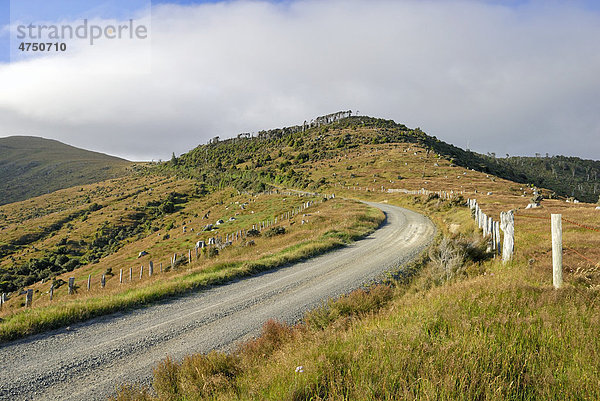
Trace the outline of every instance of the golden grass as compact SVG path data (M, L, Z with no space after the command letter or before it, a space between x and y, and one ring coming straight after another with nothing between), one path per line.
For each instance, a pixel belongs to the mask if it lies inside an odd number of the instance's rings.
M377 302L381 297L376 290L372 296L358 292L309 314L304 325L292 328L270 322L265 326L263 336L230 355L216 353L191 357L182 362L166 362L156 367L154 387L163 388L156 398L146 388L118 392L117 400L209 399L214 400L382 400L413 399L474 400L600 399L600 294L597 287L577 284L568 273L566 287L558 292L551 287L551 273L538 262L525 263L531 252L539 252L540 240L547 228L543 220L527 225L517 221L517 253L514 261L505 265L495 259L468 265L463 276L442 285L430 285L431 266L427 266L411 284L399 284L392 291L391 301ZM368 199L384 201L427 212L436 223L444 225L445 236L460 238L476 231L467 208L450 209L441 201L386 194L370 194ZM549 209L591 220L597 218L586 204L581 211L569 205L543 201ZM521 199L496 199L498 210L504 210ZM227 360L227 369L207 371L205 366L214 366L218 360ZM185 374L193 368L208 372L199 379ZM577 240L593 245L596 240L585 237ZM196 384L209 391L189 391ZM577 234L567 230L565 238Z
M155 265L155 276L147 279L147 270L143 279L139 280L139 268L134 271L134 280L129 283L127 270L126 283L119 285L118 278L119 264L113 263L115 276L109 279L104 289L99 288L99 277L95 276L93 288L90 292L85 289L88 272L104 270L94 266L78 269L75 275L79 288L76 295L68 295L66 285L55 291L53 301L49 301L48 296L38 292L34 300L34 307L30 309L20 308L18 303L22 297L13 297L12 308L5 308L0 328L0 340L4 341L80 321L126 308L147 304L168 296L172 296L213 284L222 283L236 277L244 276L317 255L372 232L383 220L383 213L356 202L340 200L330 200L306 210L308 224L301 225L295 217L296 224L289 225L295 221L281 223L286 225L288 233L281 236L255 239L255 246L249 247L238 244L225 249L217 257L211 258L202 257L183 267L159 274L159 263ZM119 251L108 260L121 260L131 265ZM38 290L49 287L49 283L37 285ZM284 206L288 207L291 201L288 196ZM65 274L62 278L66 280L70 274ZM270 202L259 202L264 206ZM123 251L126 256L128 250Z

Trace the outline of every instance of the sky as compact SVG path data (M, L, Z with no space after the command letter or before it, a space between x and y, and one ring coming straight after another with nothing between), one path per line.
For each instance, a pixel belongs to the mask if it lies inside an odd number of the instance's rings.
M0 136L29 135L56 139L69 144L135 160L165 160L185 152L215 136L232 137L240 133L293 125L328 113L350 109L361 114L391 119L411 127L418 127L444 141L479 152L516 155L561 154L600 160L600 1L506 0L404 0L169 1L129 0L0 0ZM14 28L19 23L79 25L84 17L101 26L123 23L131 19L150 30L146 39L99 40L91 46L85 41L68 42L70 50L23 58L10 57L20 41L15 39Z

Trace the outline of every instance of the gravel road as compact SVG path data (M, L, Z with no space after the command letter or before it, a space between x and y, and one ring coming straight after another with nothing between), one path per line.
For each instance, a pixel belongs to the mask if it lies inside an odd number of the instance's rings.
M368 237L349 246L309 260L178 298L138 310L111 315L0 346L0 400L103 400L113 393L118 385L126 381L150 383L153 365L168 356L178 359L189 353L204 352L214 349L228 350L237 342L259 333L263 323L271 318L292 323L298 321L306 311L333 297L346 293L376 279L383 273L412 259L429 244L435 233L435 226L424 216L408 210L385 204L370 204L386 212L386 220L382 227Z

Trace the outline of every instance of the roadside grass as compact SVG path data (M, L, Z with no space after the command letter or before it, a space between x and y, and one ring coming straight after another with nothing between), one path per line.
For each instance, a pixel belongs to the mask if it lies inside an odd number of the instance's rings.
M313 216L317 214L321 217L311 224L295 225L283 236L257 239L254 247L233 246L230 253L228 249L215 258L202 258L185 267L153 276L152 278L119 286L118 279L112 278L111 285L102 290L98 289L88 292L80 288L79 295L73 296L66 295L66 287L54 293L59 297L52 303L46 301L36 308L22 309L15 313L5 315L0 323L0 341L5 341L63 326L129 308L142 306L167 297L180 295L190 291L196 291L211 285L221 284L235 278L246 276L312 257L342 246L350 241L367 235L376 229L384 219L383 212L352 201L336 200L323 203L310 212ZM338 236L330 235L332 229L342 234ZM333 207L341 203L343 208Z
M167 359L155 367L153 388L124 386L113 399L122 401L137 400L388 400L407 399L474 400L600 399L600 291L594 286L573 285L567 276L567 285L559 291L553 289L547 276L549 272L523 260L540 244L534 232L544 228L533 225L530 232L516 238L520 249L512 263L504 264L489 255L480 259L465 251L462 264L456 264L455 275L448 279L437 280L440 265L431 255L445 249L483 249L481 242L466 208L454 208L449 211L442 205L406 197L388 197L388 202L428 211L433 221L455 226L453 232L444 228L444 238L439 238L428 255L404 269L415 273L405 280L393 280L390 285L356 291L307 314L302 324L292 327L272 321L266 323L260 337L242 345L232 354L214 352L191 356L180 362Z

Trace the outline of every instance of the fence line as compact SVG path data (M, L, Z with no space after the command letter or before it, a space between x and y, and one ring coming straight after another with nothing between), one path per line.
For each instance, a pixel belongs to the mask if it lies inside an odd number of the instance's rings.
M280 224L284 221L293 219L307 209L314 206L322 203L324 199L334 199L336 194L301 193L290 191L264 191L263 195L277 194L281 195L302 197L309 196L319 196L324 198L320 200L309 200L280 214L260 221L252 225L252 229L259 231L271 228L279 223ZM232 233L226 233L225 242L222 236L210 237L207 244L203 241L197 241L195 248L195 260L199 258L198 249L208 248L213 247L221 249L233 244L233 242L247 240L250 229L239 229ZM25 307L31 307L33 302L33 290L26 290L18 295L26 295ZM76 294L75 277L68 277L68 295ZM0 311L9 298L7 293L0 294ZM100 280L100 288L104 289L106 286L106 273L102 273ZM150 279L153 274L153 261L149 261L148 275ZM187 262L189 266L192 262L192 250L188 248ZM49 300L52 302L55 288L52 283L49 292ZM176 252L170 262L172 268L176 268L177 256ZM92 274L89 274L87 280L87 291L91 289ZM133 268L129 267L129 282L133 282ZM123 269L120 269L119 276L119 284L123 284ZM140 265L140 280L144 279L143 278L144 265ZM163 273L162 261L160 264L160 273ZM306 220L302 220L303 225Z
M493 250L495 254L501 254L503 262L506 263L511 259L514 252L514 214L512 210L507 212L501 212L500 217L500 222L496 221L491 217L485 214L480 207L476 199L467 199L467 204L472 212L473 217L482 231L484 238L490 237L490 250ZM500 230L502 230L503 236L503 242L501 239Z

